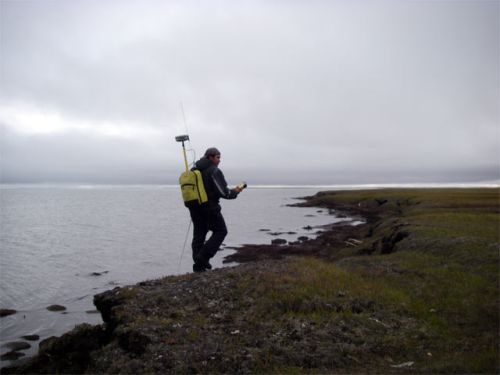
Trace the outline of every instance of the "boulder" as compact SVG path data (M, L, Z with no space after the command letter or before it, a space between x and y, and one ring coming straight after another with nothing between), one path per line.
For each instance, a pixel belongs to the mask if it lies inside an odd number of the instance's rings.
M16 341L14 342L10 342L4 345L6 347L12 350L13 351L18 351L28 349L32 346L28 343L23 341Z
M0 359L4 361L13 361L18 359L23 356L25 356L25 353L23 353L15 351L10 351L0 356Z
M65 311L66 309L66 307L59 305L55 304L47 307L47 310L55 312L61 311Z
M39 335L26 335L21 337L22 338L29 341L37 341L41 338L40 337Z

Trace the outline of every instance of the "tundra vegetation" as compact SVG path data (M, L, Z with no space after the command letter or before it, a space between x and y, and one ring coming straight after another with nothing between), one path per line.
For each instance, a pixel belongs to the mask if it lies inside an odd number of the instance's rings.
M499 189L487 189L396 189L322 192L308 199L306 205L322 207L363 218L365 223L355 226L346 223L334 225L315 239L286 245L246 246L232 256L244 264L200 274L191 274L148 281L133 286L115 289L96 296L95 302L106 324L95 327L83 325L59 339L48 339L40 345L40 354L28 364L1 372L174 373L416 373L499 373Z

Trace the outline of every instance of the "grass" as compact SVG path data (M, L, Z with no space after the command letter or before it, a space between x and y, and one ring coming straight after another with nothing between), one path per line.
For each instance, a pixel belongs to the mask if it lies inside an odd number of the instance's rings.
M312 202L317 205L363 209L375 217L374 231L365 240L368 245L379 241L402 224L409 235L398 242L394 251L389 254L358 255L356 248L337 249L336 262L313 258L298 258L293 261L288 272L264 274L258 284L244 280L239 284L242 289L253 291L259 302L255 309L256 319L288 317L297 317L320 324L331 322L347 321L369 336L361 341L373 340L374 346L382 347L397 358L416 361L415 372L499 373L499 310L499 189L387 189L382 190L333 192L316 197ZM377 328L383 324L388 326L397 321L401 327L385 330L382 335ZM301 372L292 366L284 369L274 368L277 372Z

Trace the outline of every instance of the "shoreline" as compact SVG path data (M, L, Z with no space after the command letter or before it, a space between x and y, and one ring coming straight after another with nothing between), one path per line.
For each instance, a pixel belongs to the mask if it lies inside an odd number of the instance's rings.
M82 325L59 338L50 338L41 342L39 354L21 366L1 369L3 373L61 372L169 372L285 372L298 369L332 372L386 372L443 370L454 366L464 372L471 371L463 362L451 363L445 352L448 338L428 325L427 321L441 310L433 307L425 315L413 311L413 303L390 291L401 283L418 283L436 277L433 272L407 265L417 256L430 262L440 253L430 258L418 249L434 247L435 239L427 244L426 236L436 230L420 217L428 212L441 214L442 207L481 213L478 233L488 224L481 219L498 213L498 189L453 190L417 189L385 189L385 190L321 192L298 204L330 209L365 218L365 223L355 226L344 223L333 224L315 239L284 245L246 245L227 257L227 261L239 261L240 265L199 274L172 276L115 289L96 295L93 300L105 323L97 326ZM499 233L494 227L481 237L480 246L493 270L499 256L493 252L499 244L481 245ZM482 358L483 369L498 370L498 355ZM458 325L479 330L476 314ZM477 270L459 258L456 264L475 277ZM488 337L484 347L498 348L498 337ZM451 236L446 245L455 250L459 245ZM481 311L491 311L492 306L481 300ZM454 310L442 306L446 320ZM394 337L394 341L380 343L384 337ZM453 202L445 196L450 195L461 197ZM461 253L465 259L470 257L465 248ZM310 289L317 279L319 289ZM498 311L492 315L498 326ZM487 293L498 296L498 288ZM467 228L460 226L460 230L467 234ZM477 194L485 198L479 202ZM420 338L414 343L414 335Z
M39 343L45 339L54 336L60 336L69 331L75 326L82 323L97 324L103 324L100 313L90 315L87 311L96 310L92 300L94 294L119 286L125 286L135 284L143 280L164 277L170 275L186 273L191 271L190 257L188 247L183 255L183 265L188 266L172 272L168 270L159 273L136 277L132 277L130 281L124 280L117 281L116 270L108 267L86 268L89 272L78 272L77 277L82 279L79 291L74 292L68 287L65 294L68 298L52 298L49 303L39 305L34 310L19 308L19 312L12 317L2 318L2 332L7 332L2 337L2 353L1 367L14 366L34 356L38 351ZM296 203L295 197L313 194L317 191L297 190L283 194L278 192L272 195L278 198L269 200L271 204L276 203L277 218L267 222L271 232L280 231L282 224L286 228L298 232L295 236L287 234L283 236L292 242L305 231L301 229L301 223L305 222L313 226L336 220L326 213L318 214L315 209L293 208L284 207L289 203ZM254 226L246 229L246 241L237 242L232 246L238 246L244 243L270 243L275 237L266 232L260 232L258 221L254 221ZM223 257L234 252L228 247L224 246L213 263L214 267L231 266L235 265L229 263L223 264ZM60 304L68 309L64 312L49 312L46 308L51 304ZM8 355L12 350L11 346L22 341L25 348L28 343L32 348L17 351ZM37 334L41 337L36 341L26 341L21 335ZM239 228L230 228L238 235L230 237L240 238L241 233L236 232ZM167 264L178 266L179 259L175 259ZM172 253L171 249L176 248L174 244L165 249L167 253ZM79 296L87 296L83 302ZM49 282L45 290L50 290ZM274 215L274 208L269 213ZM288 212L289 219L283 212ZM305 217L301 216L315 216L315 218ZM101 289L94 290L95 286Z

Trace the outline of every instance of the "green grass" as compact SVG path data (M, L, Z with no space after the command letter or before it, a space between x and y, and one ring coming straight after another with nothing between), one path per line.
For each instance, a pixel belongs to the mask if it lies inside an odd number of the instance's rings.
M413 370L426 372L497 373L499 369L499 310L499 189L424 189L394 190L382 190L335 192L314 198L313 203L325 206L361 207L380 219L371 237L364 239L367 243L380 240L398 224L404 223L409 236L398 243L396 251L385 255L358 256L353 249L339 249L334 262L311 258L296 258L286 274L269 273L252 289L260 301L255 310L258 317L285 316L298 317L319 323L344 319L353 319L368 332L375 332L373 318L381 314L391 320L398 320L409 325L398 330L389 331L385 336L372 338L378 345L385 346L405 358L415 358L417 365ZM251 285L243 281L240 287L248 289ZM375 199L388 201L381 205Z

